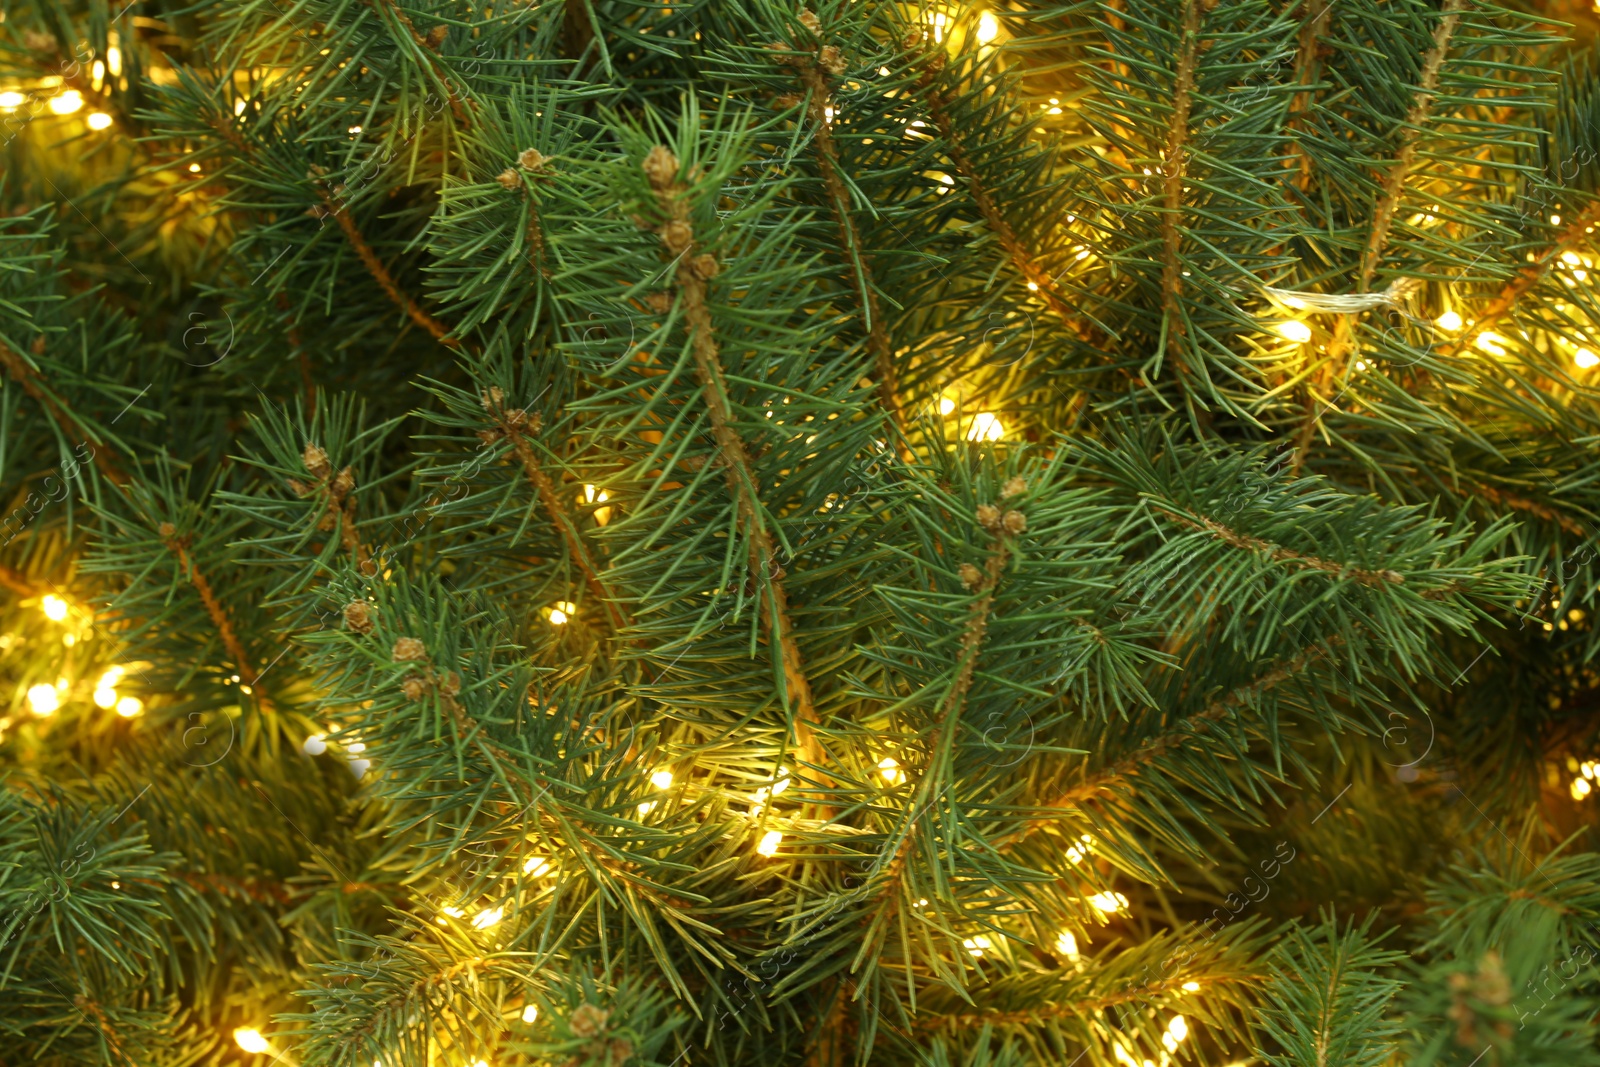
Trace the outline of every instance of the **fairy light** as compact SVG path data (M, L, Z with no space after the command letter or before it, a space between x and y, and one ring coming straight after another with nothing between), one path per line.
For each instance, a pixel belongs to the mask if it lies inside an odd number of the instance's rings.
M503 907L491 907L480 911L472 920L472 926L477 929L482 930L488 929L499 923L503 917Z
M1584 778L1592 780L1596 777L1596 765L1594 761L1585 761L1579 769Z
M120 48L115 45L110 45L107 50L106 59L107 68L112 76L120 76L122 69L122 54Z
M775 855L783 837L782 833L774 830L765 833L756 847L757 853L763 856L771 857Z
M323 754L327 751L326 734L318 733L307 737L302 746L302 750L308 755L315 756Z
M639 804L636 809L638 814L642 816L648 814L657 807L657 801L647 801Z
M529 1004L522 1011L521 1018L524 1023L532 1023L536 1021L538 1014L538 1009L536 1005Z
M201 165L198 163L191 163L188 168L189 172L197 174L201 172Z
M665 790L671 787L674 780L674 776L670 770L660 769L651 774L650 779L652 785L659 790Z
M1068 847L1066 854L1070 862L1077 864L1087 857L1091 849L1093 840L1092 836L1088 834L1082 834L1076 843Z
M565 601L558 601L550 611L550 621L552 625L565 625L576 612L576 606L573 602Z
M447 926L446 918L459 918L463 917L465 913L460 909L452 906L445 906L440 909L441 915L435 919L437 923L442 926Z
M139 698L130 695L119 698L115 704L115 709L118 715L125 718L131 718L140 714L144 707L143 703Z
M109 114L102 112L93 112L86 117L86 122L90 129L98 131L109 128L113 123L113 119Z
M525 861L522 868L525 875L535 878L542 877L553 871L553 866L549 859L538 855L528 857Z
M1280 336L1292 342L1304 344L1310 341L1312 337L1312 331L1307 324L1299 320L1287 320L1276 325L1275 330Z
M991 44L999 34L1000 26L998 19L991 13L985 11L979 18L976 34L976 38L979 44L984 45Z
M69 606L65 600L55 594L48 594L41 601L41 610L51 621L58 622L64 621L69 612Z
M1490 331L1485 331L1476 337L1474 343L1477 348L1490 355L1503 358L1507 353L1503 346L1507 339L1501 335Z
M941 416L948 416L954 412L957 406L955 400L947 396L942 396L939 401L939 408Z
M105 67L103 60L97 59L93 61L91 68L91 80L93 88L97 90L101 89L104 83Z
M974 958L983 958L985 950L992 947L990 939L985 936L980 935L963 941L963 945Z
M51 715L58 709L60 704L59 695L55 687L50 685L41 683L30 688L27 692L27 698L33 715L43 717Z
M1592 792L1592 787L1589 780L1581 777L1573 779L1570 787L1570 791L1574 800L1583 800Z
M15 91L7 91L0 94L0 109L11 110L21 106L27 99L23 93Z
M1550 221L1551 225L1559 225L1561 222L1561 216L1558 214L1552 214L1550 217Z
M359 125L353 125L348 128L347 132L352 135L358 135L363 132L363 126Z
M593 504L604 504L609 498L608 492L591 484L585 484L583 488L584 494L582 503ZM607 524L611 516L611 507L599 507L593 513L597 523L602 526Z
M968 439L974 441L993 441L1000 440L1004 434L1004 428L1001 422L994 414L987 412L979 412L975 416L967 434Z
M1105 915L1109 915L1126 909L1129 903L1127 897L1117 892L1108 891L1096 894L1087 898L1090 905Z
M1076 961L1079 957L1079 950L1076 938L1071 932L1064 931L1058 935L1055 944L1055 949L1057 954Z
M51 98L48 105L49 110L54 114L62 116L73 114L84 107L84 101L81 93L76 90L68 90Z
M1162 1040L1168 1052L1174 1052L1179 1044L1188 1036L1188 1027L1186 1019L1181 1015L1175 1015L1169 1022Z
M905 773L901 768L897 760L887 756L878 763L879 773L886 783L892 786L896 786L904 783L906 779Z
M1447 331L1455 331L1461 329L1464 324L1461 316L1453 310L1449 310L1440 315L1435 321L1440 328Z
M244 1027L234 1029L232 1035L237 1045L246 1052L254 1054L264 1053L270 1050L270 1044L257 1029Z
M1590 369L1600 364L1600 357L1588 348L1579 348L1574 355L1574 362L1580 369Z
M1199 982L1195 981L1186 981L1181 988L1186 992L1197 992L1201 987Z

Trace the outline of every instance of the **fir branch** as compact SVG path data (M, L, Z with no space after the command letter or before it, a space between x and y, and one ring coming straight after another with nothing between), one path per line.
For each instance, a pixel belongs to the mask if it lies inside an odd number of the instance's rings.
M118 1061L135 1067L135 1059L127 1052L126 1044L96 1001L88 996L80 993L73 997L72 1003L95 1028L100 1034L108 1050Z
M1596 199L1566 226L1558 238L1530 263L1525 264L1512 279L1507 282L1456 341L1441 348L1440 355L1447 358L1458 355L1469 346L1477 336L1490 329L1513 310L1518 301L1535 287L1561 259L1562 254L1582 243L1587 231L1600 224L1600 199Z
M1131 789L1134 779L1193 734L1218 722L1279 684L1296 676L1325 655L1335 640L1308 647L1291 660L1272 669L1250 682L1211 702L1203 711L1175 723L1173 729L1147 741L1116 762L1086 777L1082 783L1064 791L1046 806L1052 812L1073 809L1122 789ZM1012 840L1030 835L1033 831L1058 824L1060 815L1053 814L1032 819Z
M674 283L684 304L685 325L696 370L708 406L719 456L749 549L749 570L753 584L766 591L766 605L761 614L762 625L779 647L787 698L795 700L795 738L804 761L819 768L825 756L814 730L820 725L799 645L794 636L781 567L777 564L771 535L763 523L755 491L756 480L748 450L733 423L733 415L707 298L707 280L719 271L715 257L708 253L697 255L688 218L690 206L687 187L675 180L679 167L677 159L663 146L656 146L643 165L661 208L670 221L658 231L665 251L675 259Z
M233 660L243 683L250 686L260 703L270 706L270 701L225 609L218 599L205 575L191 559L187 550L191 542L189 535L178 536L175 526L169 522L162 522L157 531L163 543L178 560L185 580L191 584L199 596L228 653Z
M597 568L553 481L543 468L527 435L540 429L540 419L536 413L530 420L526 411L519 409L506 410L502 391L495 387L484 393L482 399L483 406L495 420L499 434L510 443L531 485L565 544L569 555L580 571L588 588L604 606L614 631L621 631L629 625L629 619L616 596L601 579Z
M74 431L80 431L97 446L94 450L93 460L96 466L107 479L119 488L125 487L130 480L111 457L109 447L72 419L51 393L45 388L43 375L23 357L0 339L0 365L4 366L12 380L17 381L25 393L41 405L66 435L74 437Z
M1211 533L1220 540L1232 546L1264 554L1273 561L1341 577L1349 577L1362 584L1374 587L1404 584L1404 576L1393 570L1375 571L1308 555L1264 540L1240 533L1207 517L1197 517L1157 503L1158 507L1170 518L1181 525Z
M318 195L324 206L324 217L331 215L337 222L368 271L395 304L402 308L411 320L443 344L452 348L461 348L461 341L449 336L448 329L401 290L388 270L366 240L351 215L347 205L337 208L321 180L316 183Z
M381 15L386 12L402 25L444 87L452 114L462 125L471 126L472 122L463 105L454 85L446 71L441 70L440 50L448 35L448 26L442 22L424 35L418 32L409 16L392 0L365 0L368 6Z
M819 61L807 57L798 60L803 81L808 90L807 110L817 145L817 162L838 229L842 249L851 263L861 298L868 332L868 346L874 357L878 398L903 440L907 429L904 412L899 400L898 375L894 355L870 262L864 252L851 214L849 195L838 173L839 159L827 114L830 90ZM909 452L902 443L902 456L910 462Z
M1186 141L1194 87L1202 17L1202 0L1185 0L1181 49L1176 75L1166 149L1162 160L1164 210L1161 216L1163 259L1162 294L1163 322L1162 351L1171 340L1181 338L1187 333L1182 305L1182 265L1179 228L1184 183L1187 173ZM1180 354L1176 359L1179 380L1186 392L1190 369Z
M1400 130L1400 147L1385 177L1357 275L1357 294L1367 294L1391 235L1393 222L1418 153L1420 140L1437 92L1440 73L1466 0L1444 0L1443 15L1434 33L1432 46L1423 60L1422 78ZM1351 343L1357 317L1348 313L1338 317L1326 356L1318 372L1315 384L1308 387L1304 413L1297 437L1290 472L1297 475L1308 457L1320 412L1318 406L1321 396L1343 364Z
M1472 483L1476 493L1487 498L1493 503L1516 510L1526 511L1545 521L1555 523L1562 529L1585 541L1592 537L1587 528L1569 516L1537 501L1508 493L1484 482L1476 480Z
M1182 973L1173 978L1150 983L1100 997L1066 1002L1054 1002L1018 1010L983 1012L947 1013L925 1016L917 1022L917 1028L923 1030L941 1029L945 1027L1002 1026L1037 1025L1051 1020L1076 1017L1091 1017L1108 1008L1149 1000L1166 995L1184 993L1183 987L1190 979ZM1210 983L1229 982L1240 985L1264 982L1268 976L1264 974L1240 973L1223 978L1208 976Z

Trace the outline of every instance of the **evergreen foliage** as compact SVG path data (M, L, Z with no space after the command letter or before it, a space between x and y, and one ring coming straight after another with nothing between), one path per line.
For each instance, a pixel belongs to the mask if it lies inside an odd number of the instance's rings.
M1597 486L1600 70L1578 27L1488 0L1097 0L994 5L603 0L0 0L0 482L8 501L0 559L0 760L0 1063L366 1067L777 1065L1442 1067L1598 1064L1600 869L1588 811L1600 768Z

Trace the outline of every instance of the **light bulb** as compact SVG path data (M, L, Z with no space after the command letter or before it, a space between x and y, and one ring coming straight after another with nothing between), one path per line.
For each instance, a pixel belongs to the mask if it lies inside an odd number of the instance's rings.
M61 622L68 616L69 606L65 600L58 596L51 594L45 596L41 602L41 611L52 621Z
M1075 936L1070 932L1063 931L1058 937L1055 944L1057 954L1062 955L1074 960L1079 959L1079 950Z
M770 788L770 794L775 796L781 793L787 789L791 783L788 769L784 768L779 768L774 777L773 783Z
M981 44L990 44L998 35L1000 27L998 20L992 13L984 12L979 19L976 34L977 41Z
M1503 345L1507 338L1491 331L1485 331L1477 336L1474 343L1477 348L1486 353L1498 357L1506 356L1506 350Z
M236 1028L233 1032L234 1039L240 1048L249 1053L256 1054L267 1052L270 1048L269 1042L255 1028Z
M43 717L53 714L58 708L60 703L58 694L55 687L45 684L39 684L28 689L27 696L33 714Z
M553 868L551 863L547 858L535 855L527 858L523 865L523 874L533 877L541 877L551 872Z
M1107 891L1090 896L1087 901L1096 909L1106 914L1114 913L1125 909L1128 904L1128 900L1123 894Z
M775 855L783 837L782 833L778 831L768 831L762 837L756 848L758 854L770 857Z
M202 169L200 163L191 163L188 168L189 172L199 174Z
M1185 1018L1182 1014L1173 1016L1167 1027L1167 1033L1178 1042L1184 1041L1188 1034L1188 1026Z
M648 814L657 807L657 802L653 801L641 802L637 807L637 813L642 816Z
M1449 331L1459 330L1463 325L1463 318L1456 312L1452 310L1443 313L1436 319L1436 323L1441 329Z
M992 947L990 941L987 937L980 935L964 940L963 945L974 958L983 958L985 949Z
M1559 225L1561 222L1561 216L1558 214L1552 214L1550 217L1550 223L1553 225Z
M942 416L947 416L954 412L957 403L949 397L941 397L939 401L939 408Z
M120 49L117 46L113 45L107 48L106 58L107 68L112 76L119 76L122 70L121 55Z
M97 684L98 688L108 688L115 687L125 675L125 669L120 666L111 666L104 671Z
M975 416L967 435L968 439L974 441L993 441L1001 439L1004 433L1004 427L1000 420L990 412L979 412Z
M1582 800L1592 791L1592 787L1589 781L1580 777L1573 780L1570 787L1572 797L1576 800Z
M114 688L104 687L95 689L93 696L94 704L103 709L110 709L115 706L118 700L118 694Z
M363 127L360 125L353 125L347 129L348 134L357 135L363 132Z
M472 920L472 925L476 928L481 930L490 928L500 922L503 916L503 908L493 907L479 912Z
M1595 778L1596 770L1596 764L1592 761L1586 761L1581 765L1580 770L1584 778L1593 780Z
M109 128L113 123L113 119L109 114L102 112L92 112L87 116L86 121L90 129L98 131Z
M139 698L132 696L123 696L115 703L115 709L118 715L125 718L131 718L140 714L143 709L143 703Z
M48 105L50 111L54 114L62 116L72 114L81 109L85 105L81 93L76 90L68 90L52 98Z
M1580 369L1588 369L1600 364L1600 358L1591 349L1581 348L1574 355L1574 362Z
M674 781L674 777L671 771L663 769L655 772L650 776L650 780L653 786L659 790L665 790L671 787Z
M537 1006L530 1004L523 1009L521 1016L523 1022L530 1023L536 1021L538 1013Z
M901 785L906 779L905 773L894 758L885 758L879 762L878 767L880 774L888 785Z
M568 622L570 618L576 611L576 606L573 602L559 601L551 608L550 621L553 625L562 625Z
M26 100L25 95L19 92L14 91L0 92L0 109L11 110L21 106Z
M1312 331L1306 323L1298 320L1288 320L1278 324L1275 328L1278 334L1289 341L1302 344L1310 341L1312 337Z
M306 754L314 756L323 754L327 751L326 735L319 733L308 736L301 747Z
M1187 992L1197 992L1200 988L1200 983L1196 981L1189 981L1182 984L1182 989Z

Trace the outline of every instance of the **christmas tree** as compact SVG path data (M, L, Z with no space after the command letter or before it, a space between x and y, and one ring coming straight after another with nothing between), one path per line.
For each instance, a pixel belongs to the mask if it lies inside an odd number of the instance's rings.
M1059 4L585 0L5 0L0 5L0 476L6 491L0 817L0 1063L406 1067L1149 1066L1600 1065L1600 857L1589 834L1600 756L1597 598L1600 268L1600 74L1581 18L1475 0L1080 0Z

